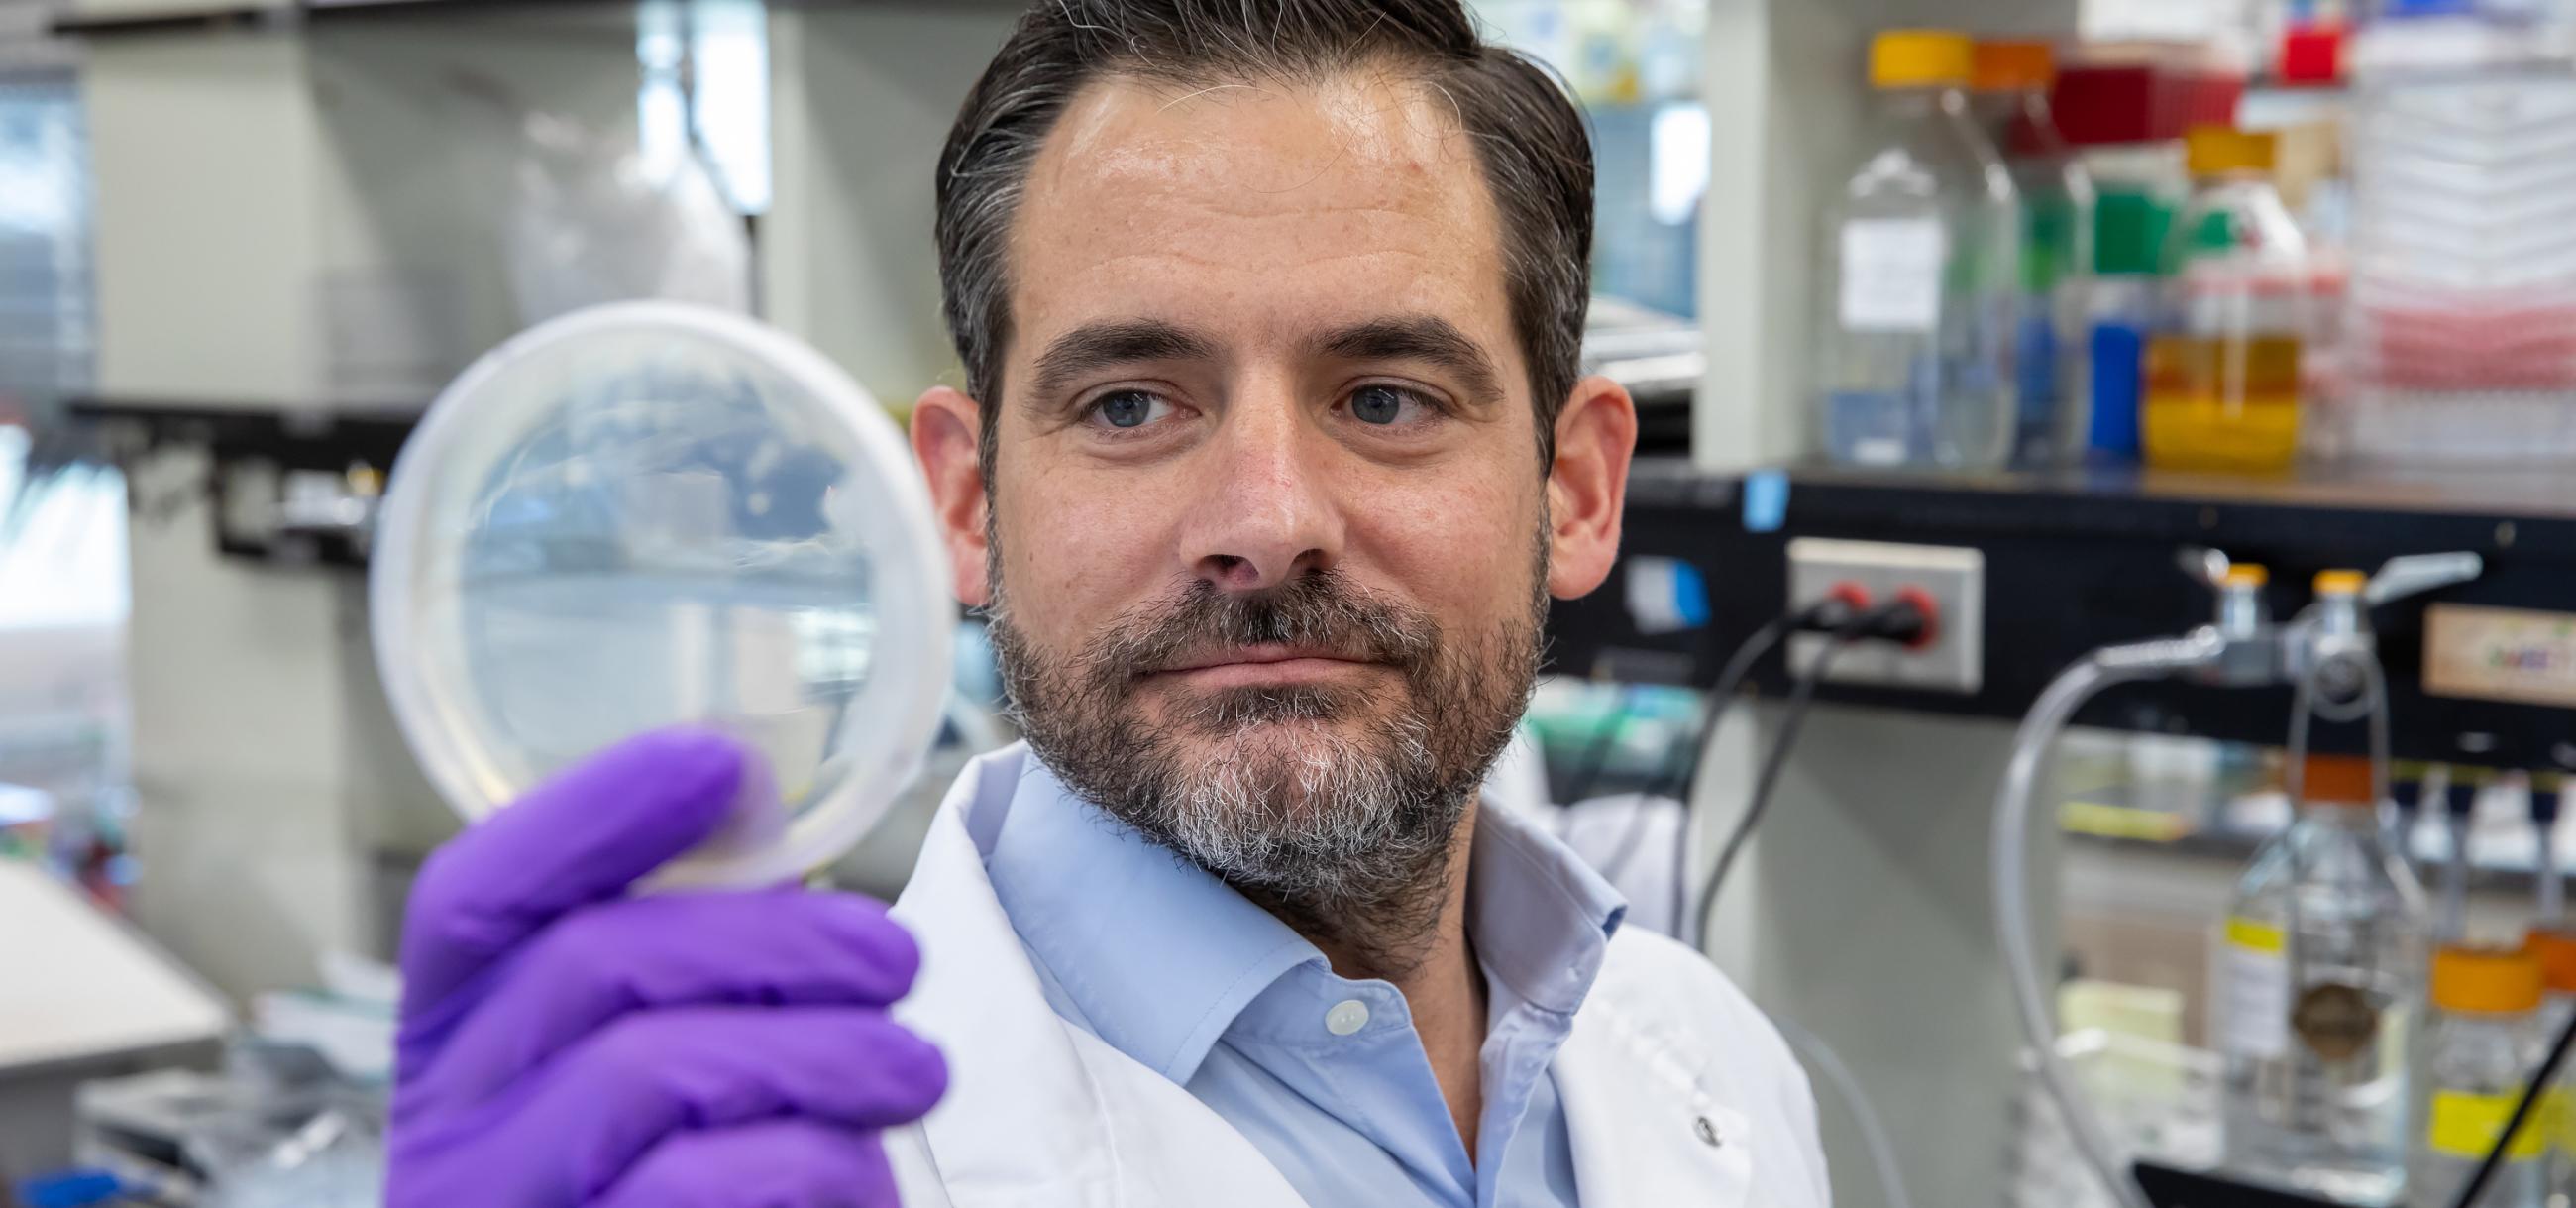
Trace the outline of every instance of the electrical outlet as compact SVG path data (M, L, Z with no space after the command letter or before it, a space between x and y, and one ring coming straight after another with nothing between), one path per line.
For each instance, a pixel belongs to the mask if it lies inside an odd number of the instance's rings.
M1978 549L1799 537L1788 544L1789 607L1794 610L1826 599L1840 584L1859 586L1874 603L1889 601L1903 588L1919 589L1935 603L1938 613L1931 640L1920 649L1906 649L1887 642L1858 643L1838 654L1827 669L1826 681L1974 694L1982 685L1983 591L1984 558ZM1808 633L1791 637L1788 658L1792 673L1804 674L1829 644L1827 635Z

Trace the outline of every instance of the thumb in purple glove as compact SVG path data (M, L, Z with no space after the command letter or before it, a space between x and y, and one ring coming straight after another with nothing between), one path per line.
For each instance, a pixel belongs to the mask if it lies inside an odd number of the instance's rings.
M909 988L920 959L912 939L869 898L789 889L628 895L632 884L725 826L747 757L721 736L677 729L633 739L568 772L462 834L429 860L413 893L403 936L403 995L386 1198L391 1208L571 1208L575 1207L889 1208L898 1201L876 1132L920 1117L946 1089L946 1068L934 1048L888 1019L885 1008Z

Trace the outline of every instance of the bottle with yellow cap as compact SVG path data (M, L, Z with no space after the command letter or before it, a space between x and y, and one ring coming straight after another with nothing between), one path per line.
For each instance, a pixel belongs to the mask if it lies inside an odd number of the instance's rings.
M1980 40L1973 47L1972 106L2011 174L2021 208L2020 305L2016 346L2017 406L2014 458L2026 464L2051 464L2072 459L2081 447L2087 416L2089 277L2096 192L2090 175L2057 126L2049 96L2056 74L2055 48L2046 40Z
M2003 464L2011 448L2017 395L2014 366L2019 272L2019 206L2001 159L1974 122L1966 95L1973 64L1972 42L1962 34L1903 29L1879 34L1871 45L1869 72L1877 103L1864 157L1830 204L1823 223L1825 279L1815 345L1816 415L1827 456L1847 464L1990 468Z
M2499 1138L2545 1048L2536 1021L2545 994L2543 964L2529 947L2506 949L2445 945L2434 953L2431 964L2431 1016L2424 1037L2407 1192L2412 1203L2450 1205ZM2475 1202L2477 1208L2541 1208L2547 1198L2546 1127L2537 1112L2506 1143L2504 1165Z
M2273 135L2202 125L2189 131L2185 149L2196 189L2167 234L2163 263L2168 292L2145 355L2141 436L2145 461L2153 467L2228 472L2286 471L2296 450L2301 413L2301 357L2312 325L2310 257L2305 237L2272 186Z
M2227 1164L2249 1177L2361 1202L2388 1202L2403 1184L2408 1073L2427 942L2422 892L2383 843L2369 760L2318 754L2307 759L2293 823L2259 850L2238 887L2215 947L2210 1019L2222 1060L2222 1117Z

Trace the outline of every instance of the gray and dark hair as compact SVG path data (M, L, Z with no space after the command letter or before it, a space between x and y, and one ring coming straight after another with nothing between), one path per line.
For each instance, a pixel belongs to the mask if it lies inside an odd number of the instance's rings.
M1459 0L1040 0L1025 12L966 98L944 147L937 176L937 232L945 323L966 370L968 392L982 403L982 457L990 483L1004 350L1012 333L1008 256L1011 224L1033 162L1064 109L1086 84L1101 77L1123 76L1183 87L1256 82L1302 83L1361 69L1392 71L1443 93L1475 149L1501 219L1505 281L1512 324L1528 365L1543 474L1553 462L1553 426L1576 381L1588 299L1594 168L1586 126L1570 99L1544 69L1514 51L1488 44Z

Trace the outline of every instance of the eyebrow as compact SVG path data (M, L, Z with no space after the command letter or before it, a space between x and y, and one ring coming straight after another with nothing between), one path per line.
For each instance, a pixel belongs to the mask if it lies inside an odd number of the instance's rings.
M1372 320L1321 334L1310 342L1310 352L1345 360L1411 360L1438 366L1459 376L1474 403L1490 405L1502 398L1501 373L1482 347L1452 323L1433 315Z
M1041 400L1053 398L1078 378L1104 368L1154 361L1215 360L1218 352L1214 342L1175 324L1158 320L1119 320L1083 325L1053 340L1037 358L1032 377L1034 397Z

